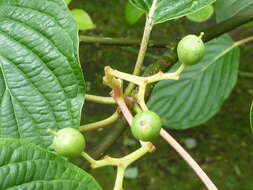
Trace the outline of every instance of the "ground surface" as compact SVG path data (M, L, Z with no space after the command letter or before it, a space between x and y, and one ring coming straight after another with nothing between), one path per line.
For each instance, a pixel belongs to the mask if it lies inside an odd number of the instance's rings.
M253 139L250 132L248 115L249 111L250 103L252 99L252 85L253 79L240 77L238 83L230 97L225 103L221 111L212 119L207 123L203 125L192 129L181 131L171 131L174 137L178 140L185 146L189 146L192 141L196 142L196 147L187 149L190 153L200 164L221 190L253 190ZM133 165L134 169L138 168L138 176L129 175L135 179L128 178L125 182L125 190L198 190L205 189L192 171L178 155L166 144L161 140L157 140L155 144L157 148L157 152L146 156ZM85 35L99 35L115 37L141 37L144 23L144 18L136 24L131 26L126 23L123 12L126 0L94 0L90 1L75 1L70 5L73 7L84 8L92 17L97 26L96 30L85 32ZM128 52L118 47L106 47L85 45L81 45L80 49L81 53L81 59L88 84L89 93L105 95L109 94L109 89L101 84L101 79L103 75L103 66L110 65L115 68L130 72L133 67L136 55ZM211 23L198 25L193 24L186 20L176 21L183 24L168 23L156 26L152 35L152 39L175 39L183 35L187 30L187 33L194 31L199 27L205 27ZM98 120L110 115L113 110L113 108L92 104L86 104L85 110L84 122L88 122ZM138 144L133 139L128 131L124 135L112 148L110 152L114 155L123 155L136 148ZM109 167L91 171L94 176L105 190L112 190L115 173L114 169ZM252 45L242 47L241 70L253 71L252 60L253 60ZM88 134L90 149L96 144L107 131L107 129L102 132ZM235 39L239 39L252 33L252 29L246 28L236 31L231 34ZM157 54L161 54L162 50L150 50ZM147 59L146 65L154 60Z

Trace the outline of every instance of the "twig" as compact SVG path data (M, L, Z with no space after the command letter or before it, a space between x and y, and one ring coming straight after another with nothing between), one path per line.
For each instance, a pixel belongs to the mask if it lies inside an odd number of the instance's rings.
M124 174L127 167L135 161L142 157L144 155L149 152L151 152L150 147L147 145L149 144L145 144L138 149L130 154L127 155L121 158L114 158L107 156L103 159L99 160L97 160L94 159L86 153L84 152L81 153L81 156L90 163L92 168L97 168L107 166L116 166L117 168L117 175L115 183L114 190L122 190L123 188L123 184Z
M85 100L92 102L93 102L101 104L116 104L115 100L111 97L106 97L93 95L89 94L85 94Z
M95 44L111 46L140 46L141 40L137 39L123 38L108 37L94 36L90 36L80 35L79 38L81 43L90 44ZM150 40L148 46L148 47L161 48L166 48L171 45L171 43L170 41L162 40L159 41L155 40Z
M103 120L96 122L88 124L87 124L80 126L79 130L82 132L85 132L93 130L100 128L101 128L112 125L114 123L119 119L119 115L118 111L115 112L109 117Z
M163 80L178 80L180 75L183 71L185 67L184 63L183 65L182 63L179 68L175 72L171 73L165 73L161 72L161 71L151 76L144 77L132 75L127 73L121 72L117 70L112 69L111 67L107 66L107 74L119 79L122 79L130 82L139 86L139 88L137 96L137 101L138 103L141 107L143 111L149 110L148 109L145 103L145 96L146 88L148 84L157 82ZM118 104L121 103L123 102L118 102ZM122 107L124 106L123 104Z
M188 154L176 140L163 129L162 129L160 133L161 137L163 137L178 153L188 164L195 172L201 180L206 186L209 190L217 190L217 188L205 173L192 157Z
M141 71L141 67L142 67L145 55L147 50L148 44L150 37L151 32L153 27L153 16L155 11L156 5L157 0L153 0L153 2L146 19L146 22L143 36L139 52L135 66L133 73L133 75L139 75ZM125 93L126 95L130 95L135 86L133 83L130 83L126 89Z
M253 73L251 72L239 71L239 76L250 78L253 78Z
M238 27L239 26L245 24L249 22L253 19L253 8L251 8L246 11L243 11L227 20L217 24L215 24L204 30L205 35L203 40L208 41L213 39ZM79 38L80 38L80 42L88 44L95 44L115 46L140 46L141 39L137 39L121 38L103 37L99 36L95 37L80 35ZM171 43L171 41L163 40L150 40L148 44L148 47L162 48L166 48L176 45ZM196 34L198 34L203 31L197 31Z

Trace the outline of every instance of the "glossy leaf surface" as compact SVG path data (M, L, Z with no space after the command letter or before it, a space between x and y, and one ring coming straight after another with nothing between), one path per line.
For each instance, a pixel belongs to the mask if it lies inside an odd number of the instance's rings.
M22 140L12 139L0 139L0 189L3 190L102 190L93 178L83 170L66 161L62 158L52 153L32 144L26 142Z
M249 8L253 8L253 1L251 0L217 0L215 6L217 7L215 8L216 12L217 20L220 22L228 19L233 16L234 16L239 13L243 11L244 11Z
M155 24L164 22L173 19L181 17L196 11L216 1L214 0L186 0L157 0L156 2L154 17L153 15L153 20ZM148 12L153 2L153 0L129 0L132 4L141 9L147 12Z
M78 128L80 124L80 112L84 99L84 82L78 54L79 44L77 27L63 0L0 0L0 87L0 137L5 138L21 138L45 147L49 147L52 137L47 132L47 128L58 129L68 127Z

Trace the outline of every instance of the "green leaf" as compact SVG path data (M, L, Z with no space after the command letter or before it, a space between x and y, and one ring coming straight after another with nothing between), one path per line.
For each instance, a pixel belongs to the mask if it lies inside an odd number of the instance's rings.
M83 170L66 161L62 158L54 154L39 147L21 140L13 139L0 139L0 180L0 189L3 190L101 190L95 179Z
M80 112L84 99L84 83L83 76L79 61L79 45L78 32L76 24L72 18L65 4L62 0L0 0L0 87L0 138L21 138L45 147L49 147L52 137L47 132L48 127L55 130L62 128L69 127L78 128L80 125Z
M211 18L214 12L213 4L212 6L211 4L195 12L188 15L187 16L188 19L194 22L202 22L206 21Z
M65 5L69 5L70 4L72 0L65 0L63 1L67 4Z
M253 1L251 0L217 0L215 5L216 15L218 22L220 22L228 19L233 16L234 16L239 13L245 11L246 9L253 8Z
M215 2L217 0L157 0L157 2L153 18L154 23L156 24L164 22L170 20L182 17L194 12L206 6ZM129 0L132 4L139 8L144 10L144 11L148 12L152 4L153 0Z
M252 101L250 112L250 122L252 134L253 134L253 103Z
M159 82L155 87L148 103L149 108L158 113L161 117L164 125L169 128L178 129L184 129L202 124L215 115L219 110L224 102L231 92L236 83L239 63L239 48L234 49L220 58L221 53L235 43L227 36L223 36L214 40L213 40L206 44L206 53L203 59L199 64L191 66L187 66L179 81L175 81L171 80ZM169 71L171 72L178 68L179 64L177 64Z
M72 12L71 13L73 17L76 22L79 29L80 30L85 30L94 29L96 27L93 23L89 15L88 14L88 13L81 9L74 9L70 11Z
M125 18L128 23L133 24L134 24L143 16L144 12L143 10L139 9L138 9L130 3L128 1L125 8Z

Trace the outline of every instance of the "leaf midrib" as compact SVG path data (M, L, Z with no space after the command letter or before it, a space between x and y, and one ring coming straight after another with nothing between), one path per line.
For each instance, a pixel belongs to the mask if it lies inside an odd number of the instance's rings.
M11 103L12 101L13 96L12 94L9 87L8 86L7 79L6 81L5 73L3 69L1 61L0 62L0 70L1 68L3 78L5 82L5 93L4 91L3 96L5 95L6 91L8 91L10 95L11 99ZM17 130L20 138L22 138L22 136L20 132L19 125L17 120L15 111L13 103L12 102L12 106L14 113L15 121L17 126ZM0 105L2 105L2 100L4 99L1 99L1 101ZM4 56L0 55L0 59Z

